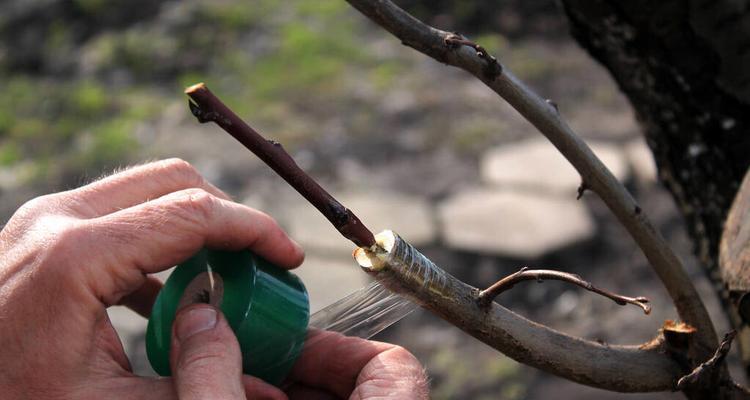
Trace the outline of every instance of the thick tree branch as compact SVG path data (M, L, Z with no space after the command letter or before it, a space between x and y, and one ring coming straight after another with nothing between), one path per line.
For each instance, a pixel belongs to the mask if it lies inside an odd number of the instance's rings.
M718 344L718 339L709 315L693 284L683 268L680 261L653 226L632 197L590 149L572 130L561 117L556 107L538 96L506 68L493 66L497 60L487 54L478 54L476 46L456 45L455 34L439 30L422 23L388 0L346 0L355 8L409 46L443 63L461 68L474 75L502 97L545 135L576 169L582 177L585 187L597 193L633 238L647 258L667 290L674 303L680 318L697 329L694 356L699 362L708 359Z
M493 302L487 307L480 306L477 301L479 290L464 283L442 270L396 235L389 231L376 234L378 245L374 251L362 247L355 251L355 257L362 268L391 290L409 298L471 335L517 361L580 383L609 390L624 392L672 391L678 378L685 374L682 365L667 353L663 336L659 335L654 341L638 346L610 345L573 337L528 320Z
M532 280L540 282L544 280L558 280L574 284L592 292L599 294L612 300L620 305L632 304L641 308L645 314L649 314L651 310L649 303L649 299L645 297L628 297L613 293L599 288L577 275L556 270L534 269L524 267L518 271L505 277L486 289L479 292L477 299L478 304L482 307L487 307L498 295L512 287L519 282Z
M202 82L186 89L185 93L193 100L189 104L192 113L202 123L213 121L239 141L275 171L325 216L344 237L354 242L357 246L368 247L375 243L373 235L369 229L360 221L352 211L343 206L297 165L291 157L278 142L267 140L247 124L217 98Z

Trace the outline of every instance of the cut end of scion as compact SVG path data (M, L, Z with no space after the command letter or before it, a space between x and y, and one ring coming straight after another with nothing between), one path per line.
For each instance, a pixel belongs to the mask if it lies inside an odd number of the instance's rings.
M382 270L386 266L385 258L394 248L396 241L396 237L393 231L389 230L385 230L375 235L375 244L369 248L361 247L355 249L353 255L357 263L366 271L375 272Z
M205 83L201 82L200 82L186 88L184 92L185 94L189 95L198 91L204 90L207 88L206 87Z

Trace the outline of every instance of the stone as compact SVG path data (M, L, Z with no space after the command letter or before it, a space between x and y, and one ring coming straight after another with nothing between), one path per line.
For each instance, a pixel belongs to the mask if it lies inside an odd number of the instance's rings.
M655 183L657 179L657 168L654 159L653 154L643 139L631 141L626 147L625 154L632 170L637 180L642 183L647 184Z
M497 186L522 188L552 193L574 196L581 181L580 175L574 168L552 144L542 137L515 143L503 145L490 150L480 159L480 174L483 181ZM615 145L602 142L588 143L592 150L610 170L617 179L622 182L628 178L628 170L626 161L621 151Z
M482 188L459 193L447 199L438 207L443 239L450 247L467 251L488 253L526 259L534 259L577 242L591 238L595 232L594 222L582 202L577 201L572 197L549 196L537 193L502 189Z
M352 210L375 234L385 229L394 230L413 245L418 246L430 243L434 240L437 234L431 205L427 200L420 197L375 190L376 191L342 193L334 195L341 203ZM331 256L329 254L350 255L355 246L342 236L320 212L298 195L296 200L275 213L292 238L302 245L306 251Z

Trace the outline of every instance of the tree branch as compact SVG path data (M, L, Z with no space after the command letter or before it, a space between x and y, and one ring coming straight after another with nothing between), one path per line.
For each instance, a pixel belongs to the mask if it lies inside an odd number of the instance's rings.
M555 270L531 269L524 267L522 269L501 279L487 289L480 291L477 297L477 301L480 307L487 307L501 293L512 288L516 284L522 281L535 280L539 282L546 280L559 280L574 284L592 292L599 294L612 300L619 305L633 304L641 308L645 314L649 314L651 310L649 303L649 299L645 297L628 297L613 293L599 288L577 275Z
M361 247L371 247L375 242L372 232L360 221L352 211L343 206L297 165L291 157L278 142L267 140L247 124L217 98L202 82L186 89L185 93L194 101L189 103L190 110L200 123L213 121L239 141L275 171L326 217L343 236Z
M718 344L718 339L709 315L698 293L679 260L630 195L585 143L572 130L561 117L556 107L538 96L506 68L493 66L498 60L487 54L478 55L476 46L456 45L455 34L439 30L424 24L388 0L346 0L356 9L398 38L403 43L443 63L463 69L477 77L510 104L552 142L581 175L585 187L597 193L639 246L664 285L673 301L680 318L697 329L694 356L697 360L707 360Z
M486 307L478 305L479 290L464 283L442 270L394 233L386 231L376 235L377 246L373 250L360 248L355 251L355 257L360 266L391 290L412 300L469 334L517 361L579 383L614 391L627 392L640 392L673 390L677 379L685 373L682 365L666 352L664 337L660 335L651 342L637 346L610 345L573 337L528 320L493 302Z

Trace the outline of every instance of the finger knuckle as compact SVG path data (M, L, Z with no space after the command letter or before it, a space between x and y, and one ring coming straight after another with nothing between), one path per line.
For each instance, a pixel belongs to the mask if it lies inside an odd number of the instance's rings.
M69 219L65 218L54 218L50 217L45 219L43 223L48 231L53 235L52 244L52 252L66 257L70 252L80 248L82 244L88 243L88 230L81 224L76 223Z
M64 214L59 209L61 200L59 194L49 194L29 200L16 210L4 227L0 225L0 240L4 240L12 242L16 242L24 238L35 236L43 236L44 230L39 228L47 217L55 216L57 214Z
M204 179L198 171L188 162L179 158L171 158L161 162L161 168L167 175L178 181L185 182L188 186L199 187L204 183Z
M45 233L35 238L32 246L38 249L37 260L33 267L40 272L40 276L45 276L47 281L53 281L60 285L67 285L79 275L72 272L81 270L77 262L81 262L82 256L90 254L87 247L91 241L88 229L82 224L74 220L63 217L50 216L42 218L38 222L39 226L35 228Z
M258 212L255 217L256 234L258 235L258 244L281 242L286 239L286 234L272 217L262 212Z
M217 200L213 195L202 189L196 188L181 190L174 198L174 204L180 214L180 216L188 220L198 223L202 225L209 221L213 215Z
M56 207L60 202L60 195L56 193L54 194L49 194L37 197L26 202L16 211L16 216L25 217L39 216L48 212Z

